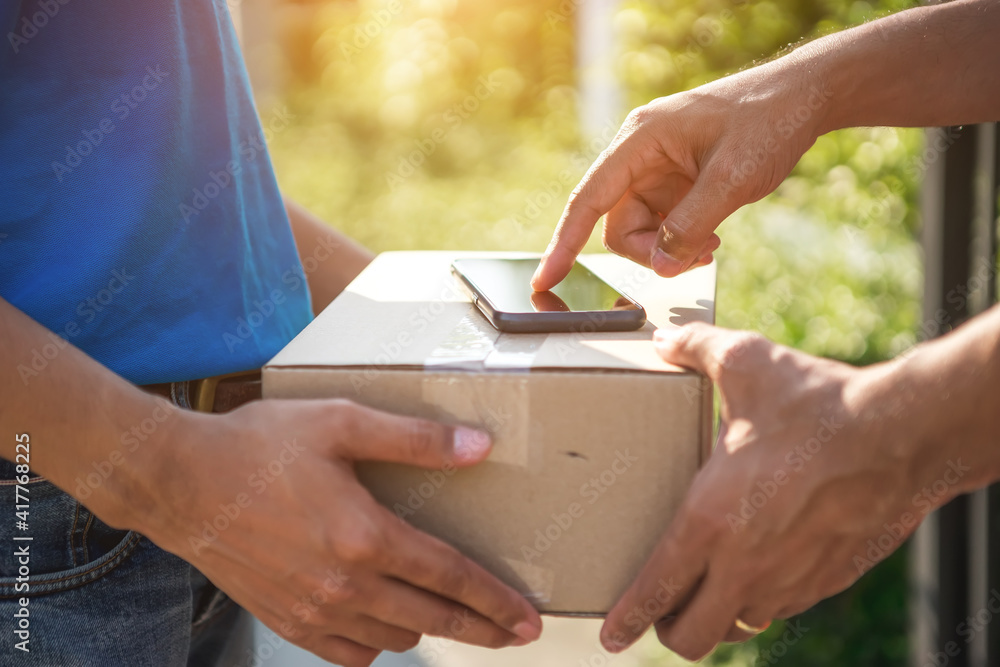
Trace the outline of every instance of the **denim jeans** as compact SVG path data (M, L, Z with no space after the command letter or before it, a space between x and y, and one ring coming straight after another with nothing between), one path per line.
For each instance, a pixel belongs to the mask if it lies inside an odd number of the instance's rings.
M17 665L55 667L108 667L243 666L250 655L252 636L251 617L187 562L164 551L140 534L109 527L82 504L34 473L27 487L29 511L26 531L17 528L14 464L0 458L0 667ZM23 567L27 568L27 591L24 587Z

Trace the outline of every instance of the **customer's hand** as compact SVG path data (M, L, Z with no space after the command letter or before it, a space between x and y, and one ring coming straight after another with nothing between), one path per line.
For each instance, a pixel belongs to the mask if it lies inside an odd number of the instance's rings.
M608 249L655 270L660 276L671 277L693 267L711 262L721 240L713 232L733 211L774 191L818 135L829 93L796 71L778 72L783 63L771 63L685 92L661 98L631 112L611 144L594 163L573 192L532 283L534 290L548 290L564 278L587 242L598 219L607 212L603 242Z
M491 444L486 433L384 413L339 400L283 401L264 399L222 416L188 414L156 456L168 457L146 491L160 509L149 521L146 533L156 543L188 560L246 609L284 637L330 661L350 667L370 664L382 650L401 651L414 647L422 634L450 637L463 642L497 648L536 639L542 630L539 615L521 595L445 544L409 526L374 500L356 479L353 464L357 460L386 461L435 468L472 465L486 458Z
M736 620L761 629L774 619L789 617L844 589L893 550L913 531L926 513L975 483L963 460L921 459L914 444L920 440L897 419L906 399L919 394L919 389L896 381L892 363L859 370L840 363L812 357L772 343L759 336L695 323L657 337L657 350L665 360L705 373L720 390L722 425L714 453L696 477L679 512L639 576L609 614L600 636L608 650L622 650L653 624L662 643L689 660L701 658L722 641L740 641L751 636L736 628ZM940 455L936 442L925 444Z

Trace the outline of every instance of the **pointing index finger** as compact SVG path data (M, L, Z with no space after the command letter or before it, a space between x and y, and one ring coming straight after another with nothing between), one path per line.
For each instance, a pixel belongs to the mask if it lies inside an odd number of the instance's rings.
M631 183L631 174L626 161L624 144L616 140L594 163L574 190L566 206L549 245L532 279L532 287L537 291L546 291L558 284L569 272L578 256L586 244L599 218L610 210L624 195Z

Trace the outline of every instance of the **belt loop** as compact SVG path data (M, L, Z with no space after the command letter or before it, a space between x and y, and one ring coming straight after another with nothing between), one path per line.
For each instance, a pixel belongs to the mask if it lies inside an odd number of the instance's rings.
M193 408L200 412L212 413L214 409L216 389L221 379L229 376L213 376L197 380L193 392Z
M170 391L172 402L177 406L182 408L191 409L189 385L189 381L176 381L170 383Z

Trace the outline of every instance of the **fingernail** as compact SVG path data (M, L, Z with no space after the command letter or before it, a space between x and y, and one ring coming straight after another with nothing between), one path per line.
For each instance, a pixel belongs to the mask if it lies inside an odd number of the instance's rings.
M681 273L685 267L684 263L671 256L658 247L653 254L651 260L651 265L654 271L660 276L669 277L675 276Z
M528 640L523 638L518 638L514 640L508 645L511 647L522 647L532 643Z
M613 639L604 637L601 641L606 650L612 653L619 653L627 647L623 644L619 643Z
M679 339L681 332L681 327L675 328L660 329L654 332L653 340L654 348L660 350L671 349Z
M518 635L525 643L529 643L538 639L541 634L540 628L530 622L522 621L514 626L512 630L514 634Z
M453 457L456 463L475 463L484 458L491 446L491 441L488 434L481 431L459 426L454 429Z

